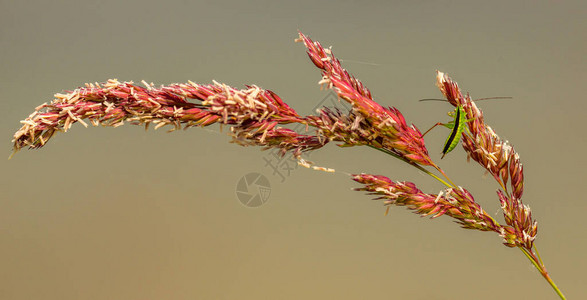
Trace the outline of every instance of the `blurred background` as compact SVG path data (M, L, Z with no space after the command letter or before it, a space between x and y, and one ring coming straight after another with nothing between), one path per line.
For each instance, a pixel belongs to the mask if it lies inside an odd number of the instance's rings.
M58 133L44 149L20 151L12 160L0 159L0 299L410 299L557 299L555 293L518 249L505 248L496 234L461 229L448 216L429 221L397 206L385 217L383 204L350 189L357 186L344 172L381 174L396 180L413 181L426 192L435 193L443 187L431 178L401 162L364 147L341 149L332 144L309 156L316 164L338 170L333 174L299 168L278 169L271 153L230 144L226 128L192 129L170 133L128 125L116 129L76 125L66 134ZM345 67L370 88L377 102L400 109L407 120L423 130L440 121L448 121L449 104L416 100L442 96L435 85L435 70L446 72L474 98L510 95L514 99L479 102L488 123L520 153L525 171L524 203L530 205L539 224L538 247L550 273L569 299L585 298L584 281L586 239L584 181L587 106L585 101L587 6L584 1L473 1L373 1L369 3L354 1L1 1L0 6L0 126L5 158L10 155L12 135L36 106L53 99L52 94L107 79L162 84L192 81L205 84L215 80L237 87L252 83L275 92L301 114L308 114L330 94L318 88L319 72L308 59L302 44L294 43L298 30L332 48ZM501 221L495 183L477 164L467 162L460 146L439 163L455 182L469 189L488 212ZM243 205L237 196L237 183L248 173L262 174L268 182L263 191L267 202L255 208ZM438 159L448 130L439 127L425 138L433 157Z

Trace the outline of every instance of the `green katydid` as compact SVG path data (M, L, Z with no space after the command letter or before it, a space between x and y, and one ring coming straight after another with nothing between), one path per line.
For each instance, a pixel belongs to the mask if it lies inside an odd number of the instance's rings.
M453 120L447 123L437 123L434 125L423 134L422 137L434 128L439 125L449 128L451 132L447 139L445 143L442 151L442 155L441 159L443 158L457 146L461 138L462 134L466 127L465 128L466 123L472 121L473 119L466 119L466 113L462 105L458 105L453 112L449 112L448 115L455 118ZM484 98L473 100L474 101L484 100L491 99L511 99L511 97L494 97L490 98ZM419 101L447 101L442 99L422 99Z

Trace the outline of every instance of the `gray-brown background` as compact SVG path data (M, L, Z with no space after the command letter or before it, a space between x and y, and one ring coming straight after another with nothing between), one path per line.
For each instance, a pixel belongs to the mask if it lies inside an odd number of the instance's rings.
M504 247L496 234L462 230L446 216L431 221L396 207L384 218L382 204L349 189L356 186L342 171L381 174L397 180L412 180L428 192L437 192L442 186L406 165L365 148L341 149L331 145L310 156L313 161L340 171L334 175L300 168L281 182L264 163L265 152L228 143L228 136L196 128L168 134L163 130L145 132L141 127L87 128L77 124L66 134L58 134L45 149L19 152L11 161L0 159L0 299L426 299L556 299L555 294L519 250ZM252 83L276 92L300 113L307 114L327 94L316 85L321 76L305 55L303 46L293 42L298 29L333 49L346 68L366 84L380 103L399 108L408 120L422 129L447 118L450 107L443 103L419 103L416 99L441 96L435 86L435 69L449 73L472 97L511 96L515 99L479 103L493 128L516 147L524 163L526 179L524 199L540 224L537 244L552 276L571 300L585 297L586 241L585 157L586 7L583 1L520 2L408 1L403 3L344 1L251 1L4 1L0 2L0 126L5 158L10 154L12 134L37 105L51 100L54 93L110 78L165 84L190 80L206 84L215 80L239 87ZM471 190L485 209L500 220L494 182L475 163L467 164L460 146L440 163L455 181ZM248 172L263 172L272 182L270 202L257 209L243 207L235 197L235 183ZM439 128L427 137L428 148L437 159L448 130Z

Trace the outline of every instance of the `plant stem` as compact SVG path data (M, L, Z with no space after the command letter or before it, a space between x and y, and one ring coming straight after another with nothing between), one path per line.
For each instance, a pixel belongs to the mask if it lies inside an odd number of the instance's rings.
M452 181L444 171L438 166L434 164L434 166L433 167L441 173L452 185L451 187L457 187L457 185L453 182Z
M541 274L548 282L557 294L561 299L566 300L566 298L562 292L554 282L548 273L544 265L539 258L535 255L533 251L517 246L533 264ZM535 245L534 247L536 249L537 249Z
M441 178L427 170L421 166L417 164L415 164L396 154L388 150L371 145L366 145L374 149L382 152L392 156L398 159L403 161L429 175L445 185L446 186L450 188L457 186L446 176L446 175L438 166L434 165L435 168L440 171L451 184L450 184L443 180Z

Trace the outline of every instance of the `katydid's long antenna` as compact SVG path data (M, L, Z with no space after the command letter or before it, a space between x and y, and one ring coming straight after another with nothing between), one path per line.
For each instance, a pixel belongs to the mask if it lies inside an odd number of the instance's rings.
M440 101L445 102L448 100L444 99L428 98L427 99L423 99L417 100L421 102L426 101Z
M513 99L513 97L489 97L485 98L480 98L472 100L473 101L492 100L490 99Z
M381 66L381 64L369 62L353 60L345 59L338 59L342 62L349 63L347 62L354 63L369 65L376 66Z
M485 100L496 99L513 99L513 97L488 97L486 98L480 98L471 100L473 101L473 102ZM447 101L446 99L428 98L426 99L421 99L418 101L441 101L445 102Z

